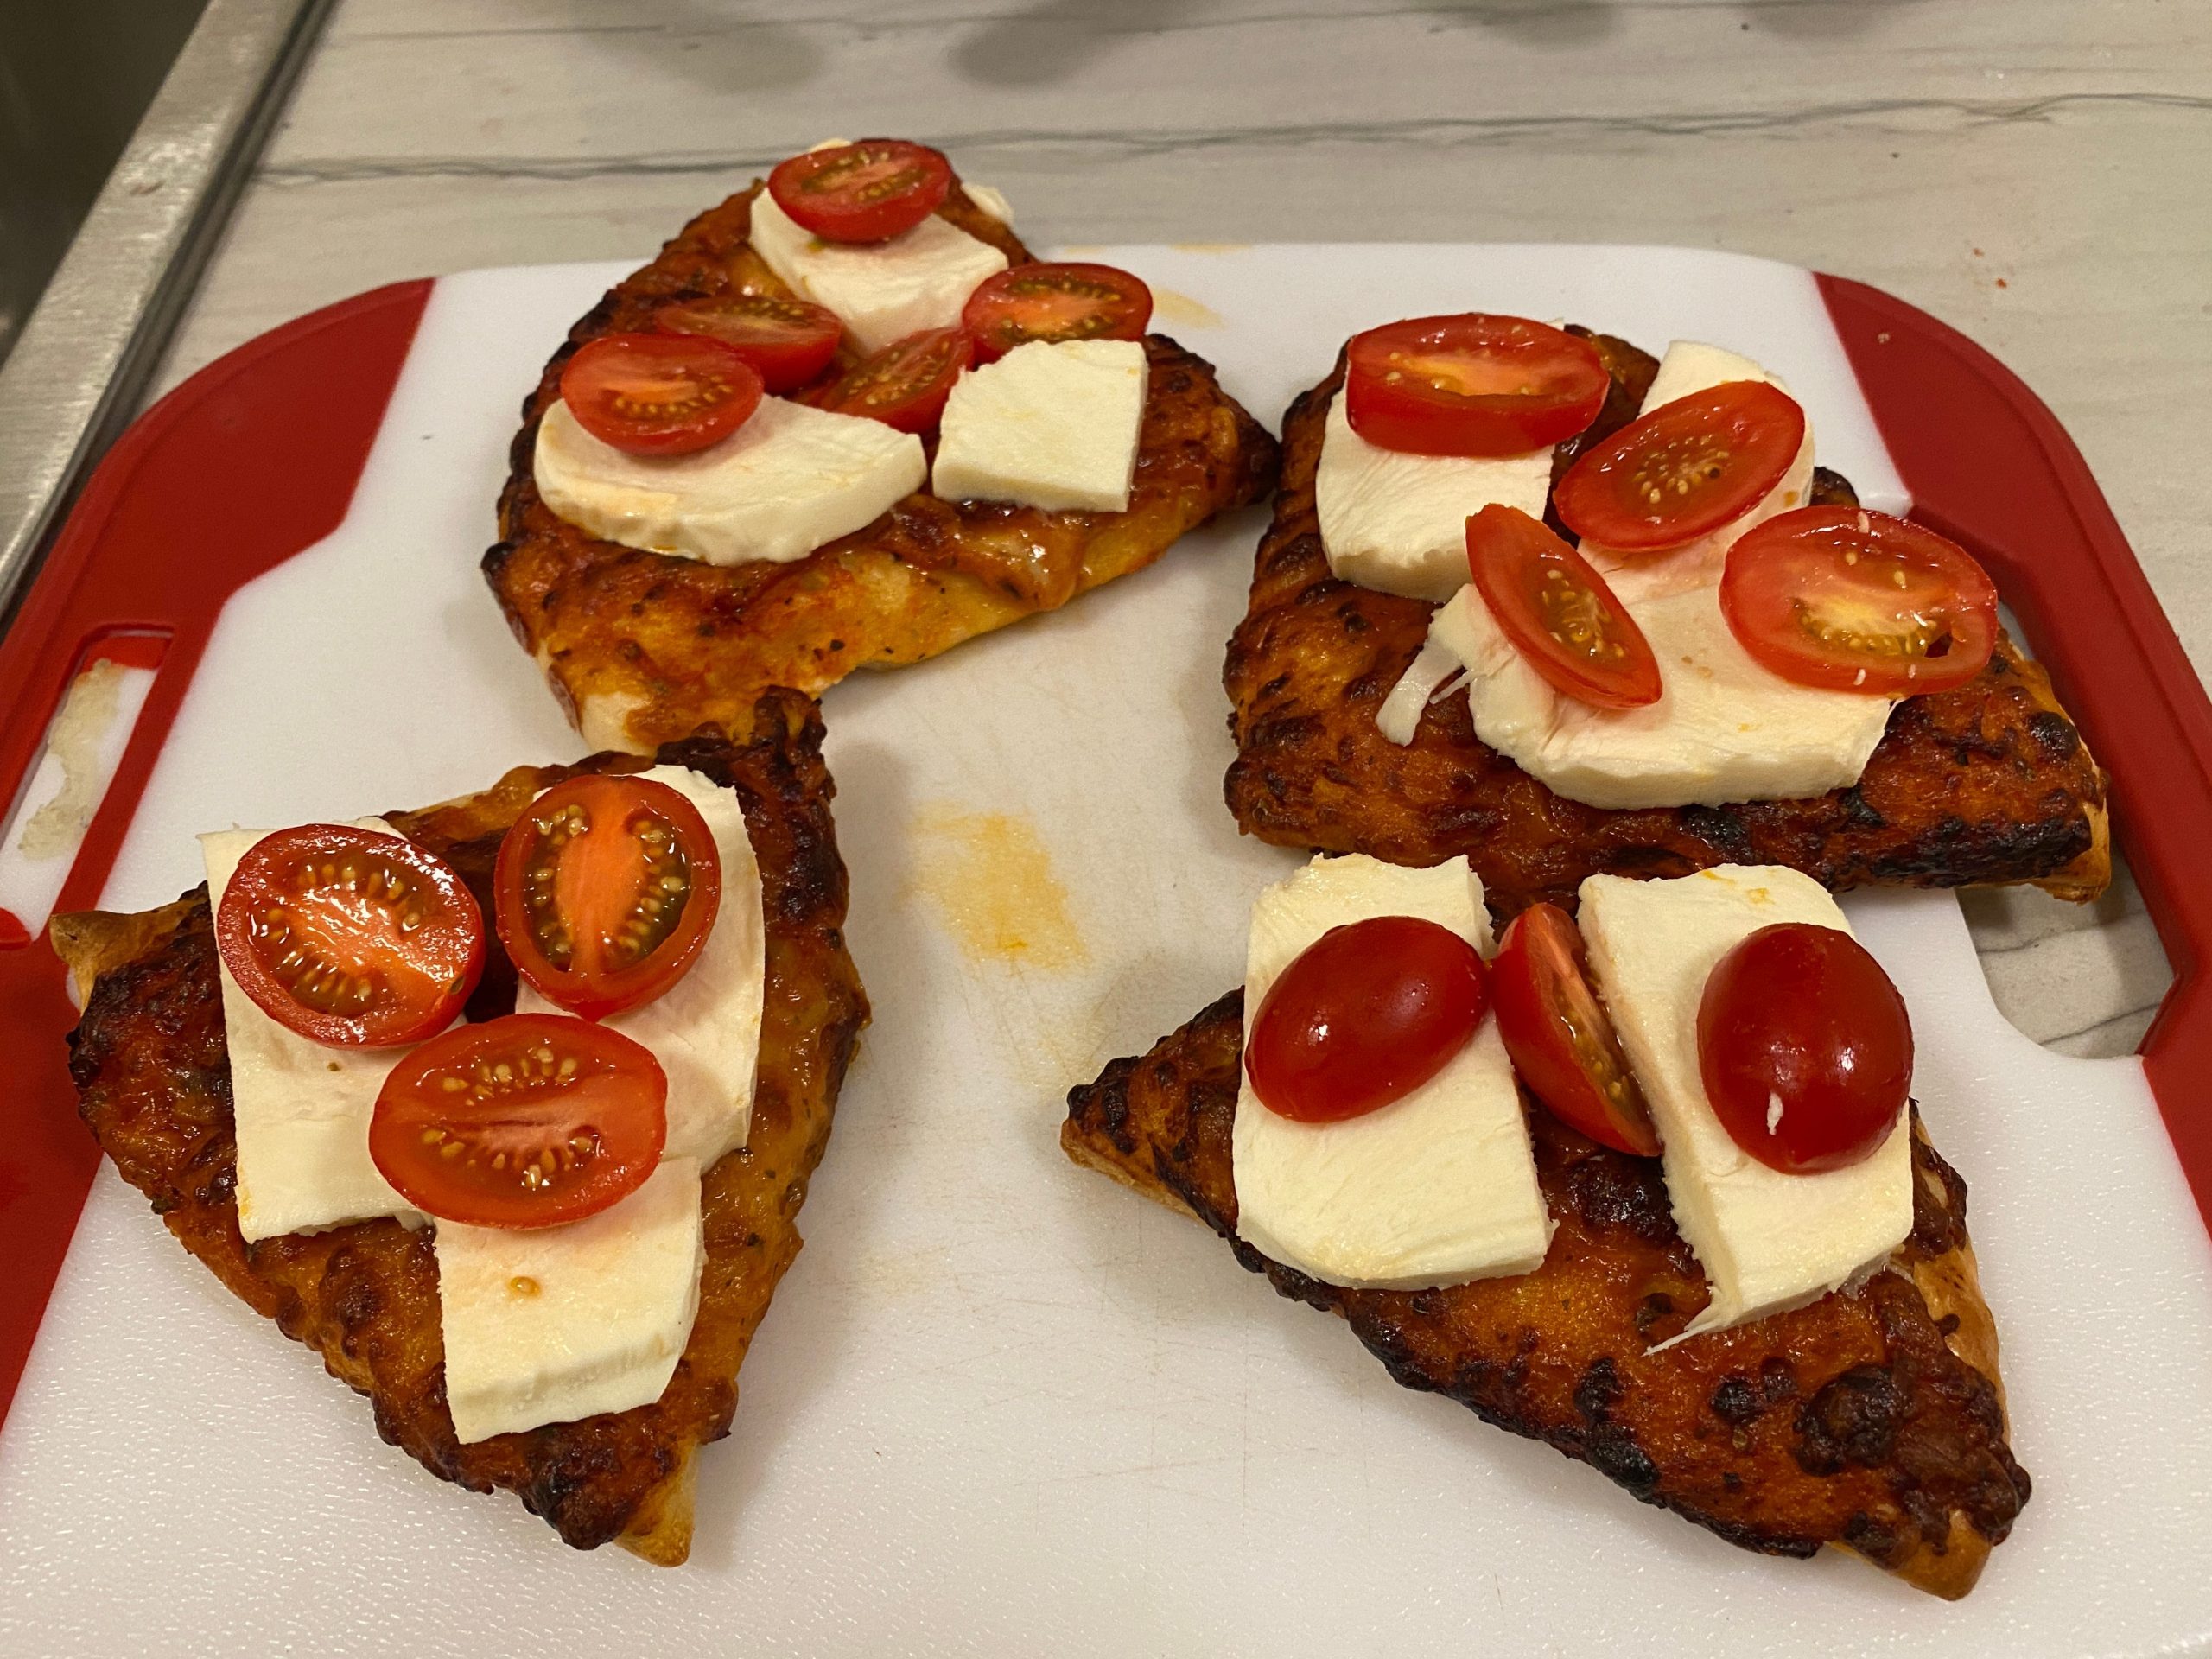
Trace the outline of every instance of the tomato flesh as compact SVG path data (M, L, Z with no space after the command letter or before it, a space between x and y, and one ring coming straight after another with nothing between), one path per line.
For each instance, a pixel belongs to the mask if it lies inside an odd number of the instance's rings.
M456 1028L408 1053L385 1079L372 1116L368 1148L378 1170L410 1205L443 1220L486 1227L528 1230L573 1221L608 1208L640 1185L658 1163L666 1140L666 1077L651 1051L613 1029L566 1015L516 1014Z
M1486 971L1481 958L1466 939L1445 926L1417 918L1390 915L1332 928L1298 957L1272 984L1252 1022L1243 1062L1261 1104L1283 1116L1302 1122L1340 1121L1370 1113L1402 1098L1436 1075L1473 1038L1484 1010Z
M1802 924L1778 924L1759 929L1724 957L1707 977L1697 1018L1701 1081L1715 1114L1740 1147L1760 1161L1784 1173L1812 1173L1847 1166L1873 1154L1895 1128L1908 1100L1915 1049L1904 1000L1878 963L1851 936L1837 930Z
M664 334L710 337L731 346L756 371L767 394L781 393L811 382L830 365L842 336L842 323L829 308L806 302L760 294L732 293L664 303L654 314L654 326Z
M729 435L753 413L764 392L761 377L736 348L721 340L696 334L613 333L586 342L570 359L561 375L562 397L580 425L594 436L626 453L645 455L685 454L707 448Z
M973 359L973 340L961 328L947 328L922 332L891 344L810 398L817 406L831 411L874 419L902 431L923 435L937 428L954 385Z
M1599 573L1575 550L1537 520L1515 508L1493 504L1467 520L1466 534L1472 582L1501 630L1536 672L1563 695L1599 708L1627 709L1656 703L1664 690L1657 662L1640 628Z
M520 975L550 1001L576 1014L597 1020L640 1005L664 993L691 968L703 947L719 907L721 864L711 834L696 807L672 787L649 779L585 774L569 779L544 792L519 817L502 842L494 878L498 933Z
M1676 400L1640 416L1578 460L1555 487L1553 504L1561 521L1585 540L1621 552L1656 552L1683 545L1729 524L1747 512L1779 484L1802 446L1806 422L1801 405L1779 389L1763 381L1731 382Z
M945 156L935 149L901 140L868 139L854 143L806 152L779 163L769 176L768 189L779 207L804 229L826 240L851 243L879 243L912 230L935 212L949 194L953 175Z
M1950 689L1978 676L1993 653L1998 626L1996 590L1984 570L1965 550L1930 530L1885 514L1848 507L1810 507L1779 515L1749 531L1730 549L1720 588L1721 606L1732 632L1749 653L1781 677L1815 687L1898 696Z
M1410 319L1355 335L1347 346L1346 415L1355 432L1379 447L1414 454L1484 457L1521 454L1566 441L1588 428L1603 407L1611 381L1595 347L1575 335L1529 319L1483 313Z
M972 292L963 310L963 326L975 340L977 361L990 362L1024 344L1089 340L1142 340L1154 306L1149 287L1131 272L1101 264L1083 263L1034 263L1012 267L985 280Z
M222 960L242 990L265 1013L296 1033L333 1046L385 1047L416 1042L448 1026L458 1014L482 971L485 932L480 909L459 875L444 860L403 838L345 825L314 824L273 832L255 843L239 861L218 906L215 933Z
M1621 1050L1612 1022L1587 975L1584 945L1577 925L1563 909L1546 902L1527 908L1507 926L1491 967L1491 984L1501 1037L1521 1081L1556 1117L1607 1147L1637 1156L1657 1157L1662 1148L1642 1090Z

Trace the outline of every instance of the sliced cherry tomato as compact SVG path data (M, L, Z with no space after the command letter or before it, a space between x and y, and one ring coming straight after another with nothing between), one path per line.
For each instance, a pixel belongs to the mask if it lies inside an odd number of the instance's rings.
M1622 552L1658 551L1684 544L1729 524L1753 507L1780 482L1802 447L1805 427L1803 410L1787 393L1763 381L1732 382L1674 401L1634 420L1608 441L1581 456L1555 486L1553 503L1562 522L1587 541Z
M1380 447L1413 454L1483 457L1522 454L1565 441L1587 428L1603 407L1611 381L1595 347L1574 334L1527 319L1481 313L1406 320L1353 336L1347 347L1346 415L1355 432Z
M834 356L842 334L842 323L829 308L806 302L762 294L728 293L664 304L654 315L655 327L671 334L706 336L731 346L759 374L766 391L773 395L805 385L818 376Z
M978 361L990 362L1027 342L1091 340L1142 340L1154 306L1150 289L1136 276L1115 267L1086 263L1035 263L1012 267L985 280L972 292L963 310L963 325L975 340Z
M1560 693L1593 706L1615 709L1645 706L1658 701L1664 690L1657 662L1641 630L1604 579L1580 553L1537 520L1516 509L1493 504L1467 520L1466 533L1473 583L1502 631L1534 670Z
M479 906L456 872L444 860L403 838L345 825L314 824L273 832L255 843L239 861L218 907L215 932L222 960L238 985L260 1009L296 1033L331 1046L383 1047L416 1042L442 1029L456 1017L482 971L485 930Z
M659 1161L666 1138L666 1075L650 1050L611 1028L566 1015L515 1014L454 1029L404 1055L381 1086L369 1128L369 1148L375 1166L410 1204L442 1220L489 1227L527 1230L574 1221L610 1207L644 1182Z
M912 230L935 212L949 193L953 176L948 160L938 150L901 140L868 139L855 143L806 152L781 162L771 174L767 188L779 207L804 229L826 240L850 243L879 243Z
M1507 926L1491 967L1491 989L1503 1041L1522 1084L1560 1120L1607 1147L1639 1156L1657 1156L1662 1147L1639 1084L1623 1055L1611 1020L1587 975L1583 942L1575 922L1560 907L1546 903L1527 908Z
M974 344L963 329L946 328L923 332L900 340L868 358L810 400L819 407L835 412L874 419L904 432L924 434L937 427L952 388L971 361Z
M1732 631L1746 652L1778 676L1801 684L1894 696L1950 689L1976 677L1990 659L1998 626L1996 590L1984 570L1965 550L1930 530L1889 515L1857 508L1823 506L1784 512L1754 528L1729 549L1719 600Z
M1243 1062L1262 1104L1282 1116L1305 1122L1337 1121L1364 1115L1402 1098L1435 1076L1476 1034L1485 1005L1486 969L1472 945L1449 928L1417 918L1391 915L1332 928L1294 960L1271 987L1253 1020Z
M1872 1155L1891 1132L1908 1099L1913 1066L1914 1042L1904 1001L1878 962L1848 934L1815 925L1780 924L1759 929L1723 957L1707 979L1697 1018L1700 1075L1708 1100L1729 1134L1747 1154L1784 1173L1810 1173L1843 1167Z
M684 454L709 447L732 434L754 412L764 391L761 377L735 348L721 340L693 334L614 333L588 341L570 358L561 378L562 396L577 421L589 434L628 454Z
M703 947L720 905L720 858L709 830L693 803L664 784L637 777L584 774L571 778L541 794L512 825L502 843L495 873L496 923L499 937L521 976L550 1000L579 1015L595 1020L633 1007L663 994L688 971Z

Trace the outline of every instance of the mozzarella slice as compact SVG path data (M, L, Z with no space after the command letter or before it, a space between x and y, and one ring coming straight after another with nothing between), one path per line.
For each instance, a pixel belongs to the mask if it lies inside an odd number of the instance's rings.
M441 1221L435 1235L446 1390L456 1437L462 1443L652 1403L664 1391L686 1344L696 1317L705 1255L699 1165L689 1158L667 1158L637 1191L600 1214L563 1225L526 1230L481 1228Z
M1149 367L1143 344L1128 340L1027 343L959 378L945 406L934 468L932 493L946 500L1005 500L1051 511L1123 512L1128 505L1147 395Z
M692 1159L704 1169L747 1140L753 1097L765 986L765 938L761 876L735 792L683 766L660 766L639 775L676 789L701 810L720 855L722 884L715 920L700 954L685 976L655 1000L601 1022L651 1049L668 1077L666 1159ZM518 988L516 1012L559 1014L559 1007L524 981Z
M1013 213L1007 198L995 188L963 179L962 188L976 207L999 222L1010 226L1013 222Z
M1758 929L1776 923L1806 923L1849 933L1849 925L1830 895L1804 874L1783 867L1723 866L1677 880L1640 881L1599 874L1581 884L1580 919L1592 969L1662 1138L1664 1173L1676 1223L1711 1281L1713 1299L1682 1335L1724 1328L1813 1301L1882 1262L1912 1228L1910 1137L1904 1117L1872 1157L1846 1168L1811 1174L1782 1173L1742 1151L1713 1113L1700 1081L1696 1022L1706 980L1723 956Z
M1813 798L1857 782L1885 729L1892 703L1884 697L1800 686L1775 675L1747 653L1727 626L1715 588L1696 587L1628 602L1626 608L1644 633L1661 668L1663 690L1657 703L1626 710L1599 709L1555 692L1505 636L1471 585L1436 613L1429 636L1466 666L1471 722L1481 741L1567 798L1602 808L1634 809Z
M842 244L821 240L794 222L764 188L752 199L750 243L777 276L798 295L834 311L862 353L873 353L918 331L957 326L965 302L979 284L1009 265L1005 253L933 213L912 229L881 244Z
M1542 518L1549 492L1553 450L1548 447L1521 455L1499 458L1438 457L1400 453L1370 443L1351 428L1342 390L1330 407L1314 483L1323 550L1335 576L1372 589L1435 601L1446 600L1469 581L1465 520L1488 505L1506 505Z
M1745 533L1767 519L1809 503L1815 466L1814 431L1808 415L1800 448L1778 483L1743 515L1706 536L1662 556L1618 554L1587 540L1580 548L1624 602L1657 597L1719 582L1728 550ZM1753 360L1723 349L1693 341L1672 341L1638 413L1649 414L1665 404L1726 383L1748 380L1769 383L1787 392L1789 387Z
M671 456L632 455L587 433L563 401L548 408L539 427L532 468L539 493L553 512L596 537L627 546L725 565L799 560L831 541L861 529L924 483L927 467L920 439L868 419L829 412L779 398L764 398L752 416L731 435L702 451Z
M1322 1281L1353 1287L1414 1289L1531 1271L1542 1262L1553 1228L1537 1181L1522 1101L1494 1019L1486 1018L1473 1040L1427 1084L1388 1107L1357 1118L1327 1124L1292 1122L1262 1106L1242 1073L1231 1144L1240 1237L1267 1255ZM1450 927L1486 953L1491 944L1480 885L1463 855L1428 869L1403 868L1357 855L1314 861L1262 893L1253 910L1244 997L1247 1035L1269 988L1296 957L1332 927L1379 916L1413 915Z
M327 1046L291 1031L266 1014L246 995L217 953L236 1142L236 1203L240 1235L249 1243L288 1233L315 1231L390 1215L419 1225L422 1218L382 1177L368 1154L368 1128L378 1092L406 1048L343 1048ZM270 830L236 830L200 836L212 908L218 910L239 861ZM397 836L383 819L359 820L356 827Z

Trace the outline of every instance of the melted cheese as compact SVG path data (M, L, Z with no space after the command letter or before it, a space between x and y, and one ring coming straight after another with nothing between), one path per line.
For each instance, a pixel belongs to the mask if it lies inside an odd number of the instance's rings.
M1777 1172L1741 1150L1713 1110L1700 1081L1696 1023L1706 981L1719 960L1758 929L1776 923L1801 923L1851 931L1834 899L1805 874L1783 867L1722 866L1678 880L1638 881L1600 874L1581 884L1580 920L1592 972L1650 1108L1662 1141L1664 1173L1676 1223L1712 1283L1713 1300L1682 1334L1714 1331L1802 1305L1840 1287L1886 1257L1912 1227L1912 1177L1909 1131L1903 1118L1871 1158L1842 1169L1803 1175Z
M1531 1271L1543 1261L1552 1229L1538 1183L1519 1093L1493 1018L1486 1018L1474 1039L1427 1084L1380 1110L1341 1122L1312 1123L1287 1120L1260 1103L1243 1071L1231 1143L1240 1236L1265 1255L1325 1282L1356 1287L1414 1289ZM1491 944L1480 885L1463 856L1427 870L1399 868L1360 855L1319 859L1262 893L1253 909L1245 991L1246 1033L1274 982L1301 952L1332 927L1382 915L1413 915L1450 927L1485 952Z
M587 433L563 402L555 402L540 422L533 461L534 478L549 509L595 537L632 547L724 565L800 560L826 543L863 528L925 482L926 465L920 439L874 422L770 397L734 434L705 449L683 455L632 455Z
M368 1126L381 1084L407 1048L332 1048L298 1034L265 1014L245 992L217 953L237 1150L236 1201L240 1233L249 1243L291 1232L310 1232L390 1215L418 1225L422 1218L380 1175L368 1153ZM240 860L269 830L234 830L200 836L211 906L218 910ZM374 818L359 821L357 827L396 836L388 823Z

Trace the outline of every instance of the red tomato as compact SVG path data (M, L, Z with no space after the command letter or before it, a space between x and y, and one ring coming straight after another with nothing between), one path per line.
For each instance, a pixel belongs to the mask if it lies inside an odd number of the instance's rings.
M664 784L637 777L584 774L571 778L543 793L518 819L502 842L494 874L498 935L521 976L550 1000L579 1015L595 1020L633 1007L660 995L690 969L702 948L720 905L720 858L710 831L693 803Z
M971 361L974 342L961 328L925 331L899 340L868 359L810 399L821 409L874 419L902 431L924 434L936 428L952 388Z
M963 325L976 341L977 360L988 363L1029 342L1089 340L1142 340L1154 308L1149 287L1132 273L1102 264L1078 263L1034 263L1012 267L985 280L972 292L963 310Z
M1493 504L1467 520L1466 535L1473 582L1500 628L1529 664L1559 692L1593 706L1615 709L1644 706L1658 701L1663 690L1658 664L1641 630L1604 580L1582 556L1538 521L1519 510Z
M1784 1173L1814 1173L1855 1164L1876 1151L1896 1125L1908 1097L1913 1067L1913 1039L1904 1001L1879 964L1847 933L1815 925L1783 923L1759 929L1723 957L1707 977L1697 1019L1700 1074L1708 1100L1727 1132L1747 1154Z
M867 139L855 143L806 152L781 162L771 174L767 188L779 207L804 229L826 240L849 243L879 243L912 230L935 212L949 194L953 175L945 156L935 149L897 139Z
M240 861L218 907L215 932L223 963L253 1003L288 1028L327 1046L380 1047L417 1042L452 1023L476 983L484 961L484 926L480 907L457 874L445 861L402 838L344 825L316 824L276 831L255 843Z
M1506 929L1491 966L1491 988L1502 1039L1522 1082L1555 1116L1607 1147L1638 1156L1657 1157L1662 1148L1639 1084L1624 1057L1611 1019L1587 976L1583 941L1574 921L1557 906L1540 903L1521 912Z
M386 1077L374 1107L368 1139L372 1159L386 1180L412 1205L443 1220L486 1227L528 1229L574 1221L609 1207L641 1185L659 1162L666 1136L666 1076L649 1049L609 1028L566 1015L516 1014L456 1028L409 1052Z
M1778 484L1802 447L1805 425L1802 410L1788 394L1764 382L1731 382L1672 402L1643 416L1580 458L1554 488L1554 505L1562 522L1587 541L1623 552L1657 551L1679 546L1726 526L1751 509Z
M1373 444L1397 451L1434 455L1496 456L1524 453L1572 438L1594 421L1607 395L1611 379L1595 348L1580 337L1528 319L1481 313L1407 320L1355 335L1347 346L1346 413L1353 429Z
M561 395L579 423L594 436L629 454L685 454L709 447L735 431L754 411L763 393L762 378L735 348L718 340L688 334L613 334L590 340L577 350L562 372Z
M1473 947L1452 930L1421 918L1392 915L1332 928L1293 961L1270 988L1252 1023L1243 1062L1262 1104L1285 1117L1307 1122L1340 1121L1371 1112L1402 1098L1436 1075L1474 1037L1485 1006L1485 968Z
M1720 590L1721 605L1732 632L1748 652L1783 679L1818 687L1897 696L1949 689L1976 677L1992 655L1998 625L1996 590L1981 567L1961 548L1930 530L1885 514L1848 507L1809 507L1778 515L1749 531L1729 550Z
M711 337L732 346L758 372L766 393L779 393L805 385L819 375L835 355L842 328L834 312L806 302L760 294L728 293L664 304L654 315L655 327L665 334Z

